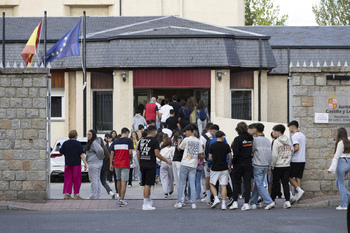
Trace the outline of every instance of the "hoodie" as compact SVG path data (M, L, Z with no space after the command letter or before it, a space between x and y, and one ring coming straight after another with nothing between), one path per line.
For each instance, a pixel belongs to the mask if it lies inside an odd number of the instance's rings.
M144 117L139 114L136 114L133 118L132 123L132 127L133 131L137 131L136 132L138 131L138 127L139 125L143 125L145 128L147 125L147 123Z
M271 144L270 140L265 137L265 136L262 135L255 138L254 137L252 152L253 150L254 155L253 160L253 165L256 167L270 167L272 162L272 157Z
M100 143L100 141L101 140L97 139L91 144L90 149L85 152L86 156L86 159L87 163L92 164L102 164L102 160L105 158L104 151Z
M273 161L272 164L272 168L277 167L290 167L291 158L294 152L294 148L289 139L286 135L282 135L275 140L273 145L272 154Z
M234 165L237 164L252 164L252 151L253 137L247 133L242 133L244 134L241 134L235 138L232 146L233 152L233 157L232 162Z

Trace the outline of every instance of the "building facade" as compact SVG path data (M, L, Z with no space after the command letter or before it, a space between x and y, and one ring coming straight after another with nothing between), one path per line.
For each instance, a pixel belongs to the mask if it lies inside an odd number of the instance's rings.
M26 17L38 17L43 16L45 10L49 16L82 16L84 10L88 16L163 16L172 15L184 18L213 24L225 26L229 25L234 26L245 26L245 9L244 0L218 0L214 1L210 0L125 0L101 0L97 1L91 0L33 0L29 1L25 0L2 0L0 3L0 12L5 12L7 16Z

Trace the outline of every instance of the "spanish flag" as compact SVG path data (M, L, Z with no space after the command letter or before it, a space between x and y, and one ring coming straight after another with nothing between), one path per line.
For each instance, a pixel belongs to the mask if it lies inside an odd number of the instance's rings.
M40 35L42 24L42 20L37 27L34 30L28 41L21 54L26 66L27 66L29 62L31 64L33 60L33 56L36 54L36 50Z

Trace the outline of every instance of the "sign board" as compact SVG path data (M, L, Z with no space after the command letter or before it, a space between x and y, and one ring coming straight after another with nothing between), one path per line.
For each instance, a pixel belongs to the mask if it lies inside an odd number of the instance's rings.
M317 123L342 124L350 124L350 93L344 92L315 92L314 97L314 114L315 118L314 122Z

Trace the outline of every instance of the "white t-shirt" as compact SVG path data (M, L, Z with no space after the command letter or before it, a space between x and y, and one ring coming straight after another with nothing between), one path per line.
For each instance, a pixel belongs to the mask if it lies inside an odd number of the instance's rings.
M198 154L203 153L203 149L200 140L195 137L191 136L192 137L187 137L184 139L182 141L179 147L180 147L180 149L184 150L183 159L182 157L181 165L193 168L197 168L198 162Z
M162 114L161 121L162 122L164 123L170 116L170 110L174 109L173 108L172 106L168 105L163 105L160 110L159 113Z
M306 138L304 134L300 132L296 132L292 137L292 143L294 147L297 143L299 146L299 150L293 154L295 155L292 156L292 162L297 163L301 163L305 162L306 146Z
M163 133L168 135L169 138L173 137L172 136L172 131L169 129L166 128L162 129L162 131Z

